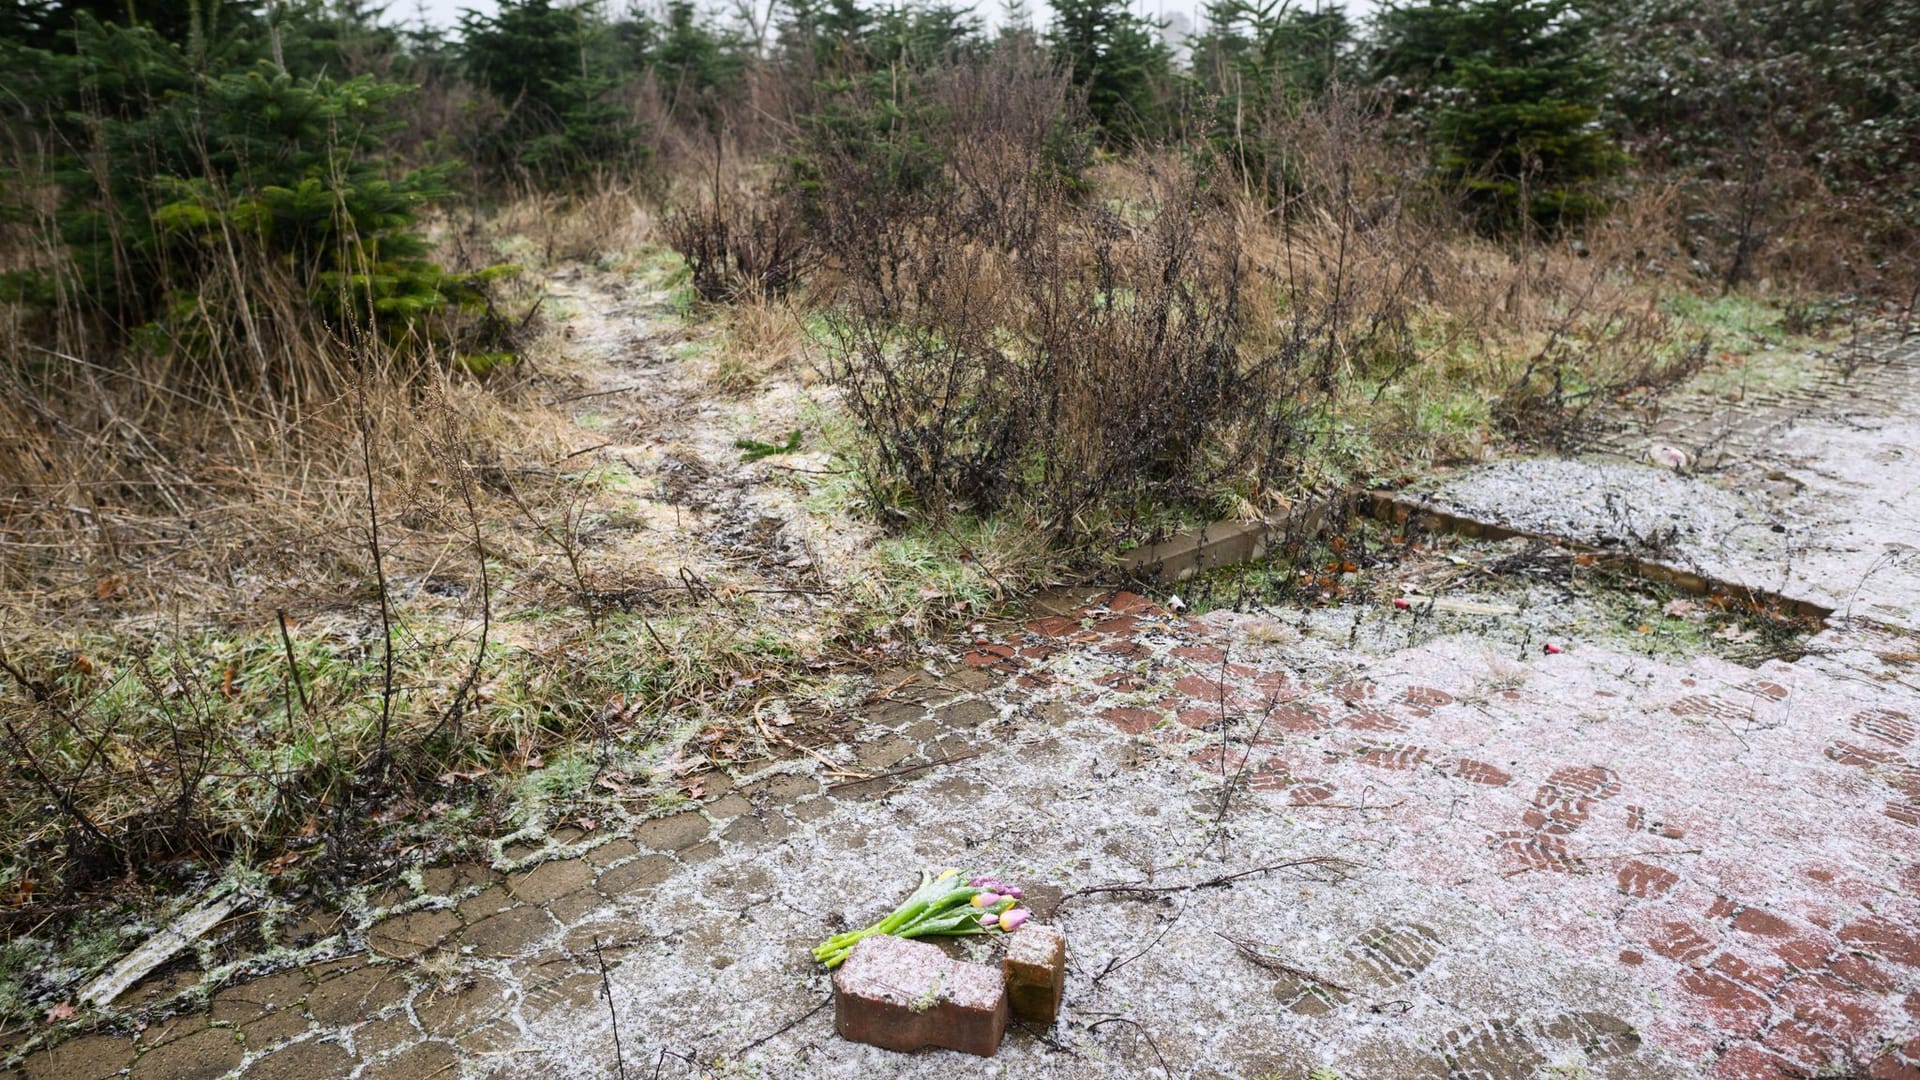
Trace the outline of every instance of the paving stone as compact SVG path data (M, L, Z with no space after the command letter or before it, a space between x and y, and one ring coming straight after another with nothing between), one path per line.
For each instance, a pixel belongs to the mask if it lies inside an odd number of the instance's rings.
M88 1035L74 1038L43 1052L30 1056L25 1062L24 1073L27 1080L100 1080L118 1074L134 1059L135 1049L132 1039L124 1036Z
M622 837L599 845L588 852L584 858L594 866L603 868L638 853L639 848L629 839Z
M824 795L794 803L790 811L793 818L799 822L806 823L816 821L832 813L835 807L834 800Z
M387 1006L396 1003L405 996L407 985L395 967L363 967L322 981L311 990L307 998L306 1009L316 1022L324 1026L335 1026L357 1022L369 1018Z
M691 866L705 862L720 854L720 846L710 840L685 849L679 853L678 857L683 864Z
M431 1080L459 1076L460 1054L452 1044L440 1041L427 1041L393 1055L373 1061L359 1076L364 1080Z
M507 1006L505 984L493 976L481 974L455 989L423 992L414 1002L414 1012L423 1030L430 1035L445 1038L455 1037L500 1015Z
M643 856L602 872L596 884L596 890L606 897L615 898L649 888L666 880L675 872L676 866L671 859L664 855L653 854Z
M957 702L935 709L933 715L938 722L949 727L975 727L998 718L1000 712L990 703L977 697Z
M233 1070L244 1058L244 1049L233 1030L225 1028L204 1028L194 1033L170 1041L144 1053L133 1063L130 1074L133 1080L212 1080Z
M272 1011L242 1026L241 1032L248 1049L257 1049L276 1045L308 1032L311 1026L305 1012L296 1005Z
M634 840L640 846L661 852L675 852L689 847L706 837L712 824L698 813L683 812L665 817L648 820L634 829Z
M437 946L460 928L462 922L453 911L437 910L413 912L380 920L368 934L368 945L376 954L398 959L414 959Z
M746 815L735 819L721 833L722 838L730 843L762 844L783 839L792 831L784 817L774 812L758 815Z
M855 759L860 768L867 770L884 770L894 767L914 753L917 748L913 742L901 735L891 734L866 742L855 749Z
M294 968L233 985L216 993L211 1000L211 1019L224 1022L242 1023L258 1017L271 1009L286 1009L298 1003L305 997L313 983L310 973L304 969Z
M810 776L794 774L780 774L758 783L742 792L757 805L763 802L788 803L805 796L816 794L823 789L820 781Z
M471 925L461 933L461 940L472 947L478 955L486 957L502 957L513 956L554 929L553 922L542 908L522 906Z
M451 896L473 888L483 887L497 882L501 877L490 868L480 864L467 862L429 868L421 872L421 878L424 892L433 895Z
M456 910L463 921L469 925L479 922L515 905L518 901L503 883L492 886L481 892L460 902Z
M563 925L570 925L579 921L591 912L605 905L605 899L591 888L585 888L555 899L546 905L548 912Z
M355 1052L363 1059L371 1059L417 1041L421 1038L421 1033L403 1010L383 1016L360 1025L351 1032Z
M507 888L517 898L531 904L542 904L591 884L594 876L594 868L583 859L566 859L548 862L509 877Z
M931 1046L992 1057L998 1050L1010 1017L1002 973L994 968L953 960L934 944L903 940L882 934L862 940L833 976L835 1029L843 1038L905 1053Z
M706 804L703 808L708 816L716 820L726 820L750 812L753 805L745 798L738 794L729 794Z
M350 1076L358 1064L357 1060L336 1042L310 1039L283 1047L255 1061L241 1074L244 1080L325 1080Z

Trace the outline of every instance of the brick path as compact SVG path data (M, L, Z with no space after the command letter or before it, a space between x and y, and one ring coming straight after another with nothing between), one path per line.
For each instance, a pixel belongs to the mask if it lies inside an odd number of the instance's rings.
M1571 639L1554 655L1472 629L1368 652L1299 611L1178 618L1129 593L1093 598L913 667L882 673L816 751L877 779L849 784L810 755L771 760L709 784L704 804L610 835L563 832L502 852L497 866L438 867L380 899L382 917L343 943L340 960L221 987L204 1008L157 1020L170 981L135 990L125 1025L25 1059L27 1076L488 1077L737 1076L1301 1077L1324 1065L1349 1079L1569 1077L1761 1079L1817 1076L1920 1077L1920 660L1908 567L1850 575L1863 616L1819 634L1801 661L1746 668L1707 656L1663 661L1606 641ZM809 946L846 921L877 918L909 887L919 867L960 862L1028 885L1041 917L1067 930L1072 951L1063 1021L1049 1032L1016 1031L992 1063L935 1052L904 1057L837 1041ZM1914 414L1884 407L1870 431L1803 417L1791 426L1814 525L1881 530L1832 546L1832 567L1884 562L1874 536L1920 523L1870 517L1920 466L1900 435ZM1284 863L1216 887L1156 894L1061 894L1103 883L1189 884ZM1820 482L1864 437L1874 483Z

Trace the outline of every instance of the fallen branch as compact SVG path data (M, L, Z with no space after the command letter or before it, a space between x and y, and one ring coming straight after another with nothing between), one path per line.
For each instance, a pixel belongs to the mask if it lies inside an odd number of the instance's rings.
M1266 944L1236 938L1216 931L1215 935L1230 943L1249 961L1262 968L1286 974L1350 996L1359 996L1353 989L1319 975L1309 970L1289 963L1260 950L1274 947Z
M737 1053L742 1055L787 1032L818 1013L832 1003L833 998L829 996L804 1013L794 1018L777 1030L750 1043Z
M1062 904L1076 897L1097 894L1143 895L1159 895L1225 886L1246 878L1282 870L1313 866L1323 866L1345 869L1360 865L1337 856L1314 856L1274 863L1222 875L1198 882L1161 886L1138 882L1099 884L1067 893L1058 901Z
M845 780L828 785L827 790L831 791L851 786L869 783L905 775L936 767L959 762L982 756L987 751L984 750L949 756L921 764L905 767L861 778Z

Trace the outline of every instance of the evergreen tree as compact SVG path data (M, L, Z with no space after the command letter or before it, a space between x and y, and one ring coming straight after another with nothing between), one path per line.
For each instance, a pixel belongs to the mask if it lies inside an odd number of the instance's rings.
M1608 72L1589 51L1590 30L1571 0L1428 0L1422 3L1391 6L1379 15L1374 71L1425 128L1431 143L1435 178L1462 194L1482 225L1501 230L1527 222L1551 228L1575 223L1601 207L1595 183L1617 170L1624 158L1600 119Z
M1159 39L1157 23L1131 13L1125 0L1052 0L1056 18L1046 37L1058 60L1069 66L1075 83L1085 88L1089 109L1107 139L1123 145L1152 135L1159 131L1157 89L1169 80L1170 52Z

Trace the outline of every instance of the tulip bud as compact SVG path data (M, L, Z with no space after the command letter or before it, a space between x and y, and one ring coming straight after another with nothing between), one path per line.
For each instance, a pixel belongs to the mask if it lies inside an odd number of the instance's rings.
M971 902L974 907L989 908L999 903L1003 897L993 892L981 892L973 897Z
M1013 931L1025 922L1032 914L1026 909L1016 908L1000 915L999 920L1001 928L1006 931Z
M1002 916L998 914L989 912L980 916L980 925L984 928L993 928L1001 921Z

